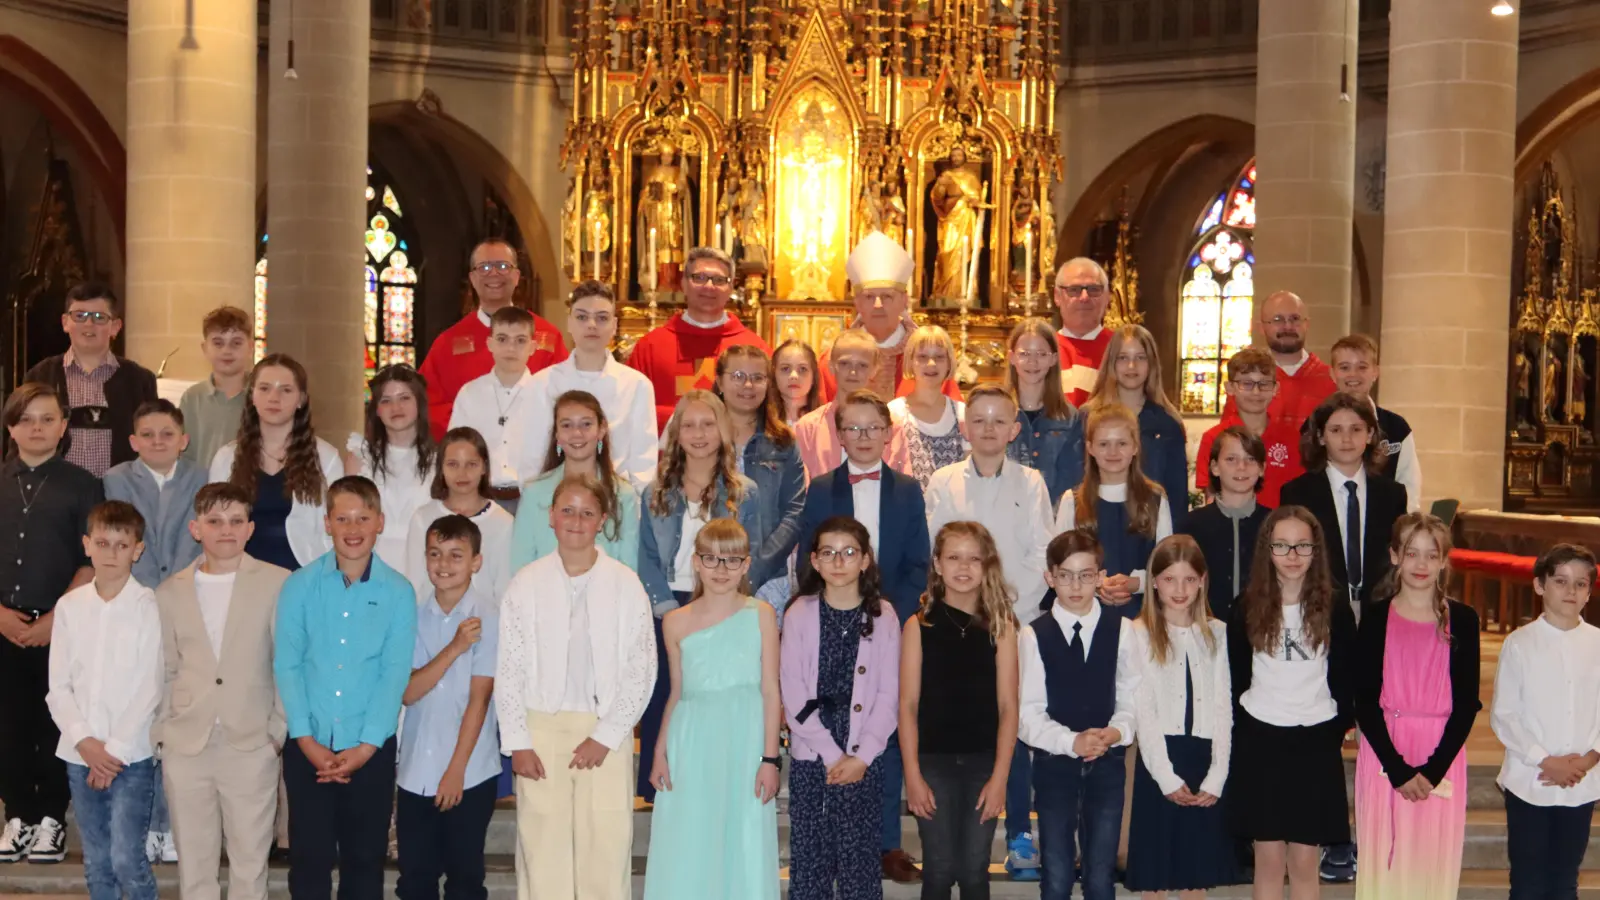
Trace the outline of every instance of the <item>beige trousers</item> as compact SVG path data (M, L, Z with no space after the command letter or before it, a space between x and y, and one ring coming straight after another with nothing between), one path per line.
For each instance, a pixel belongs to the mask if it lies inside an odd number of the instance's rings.
M217 727L202 752L192 757L169 751L163 757L164 782L179 860L180 889L183 900L220 900L219 864L224 839L230 866L229 900L267 900L268 855L273 841L280 765L278 754L270 743L251 751L241 751L229 746Z
M633 796L633 755L630 743L609 753L600 768L585 770L569 768L574 750L591 734L598 717L591 714L569 713L546 714L529 712L528 729L546 776L542 779L515 778L518 833L518 900L631 900Z

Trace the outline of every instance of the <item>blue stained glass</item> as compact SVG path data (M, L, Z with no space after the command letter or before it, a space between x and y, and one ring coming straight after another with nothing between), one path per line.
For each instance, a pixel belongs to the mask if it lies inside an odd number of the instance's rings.
M1216 199L1197 228L1197 233L1204 233L1219 224L1223 215L1226 193Z
M1245 258L1248 263L1252 265L1256 264L1255 263L1255 258L1253 253L1247 253Z
M409 250L407 243L404 239L401 239L398 245L400 250Z
M1191 269L1201 264L1202 260L1198 253L1191 257L1189 265Z

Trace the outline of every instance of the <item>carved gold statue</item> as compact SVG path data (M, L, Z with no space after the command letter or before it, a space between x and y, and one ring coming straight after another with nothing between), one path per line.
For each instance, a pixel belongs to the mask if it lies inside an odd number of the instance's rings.
M659 144L660 158L658 164L645 175L639 203L638 230L636 241L640 273L646 276L645 283L649 283L649 274L653 272L659 280L655 285L658 290L672 292L680 290L681 270L687 245L693 240L692 229L687 216L688 194L676 147L664 141Z
M937 217L936 252L932 297L954 300L966 295L971 261L980 253L982 236L976 230L978 210L992 207L984 202L984 185L977 173L968 168L967 158L963 149L956 147L950 152L949 165L930 188L930 203Z
M1039 249L1039 223L1038 204L1034 201L1031 186L1025 179L1018 182L1016 195L1011 210L1009 285L1013 291L1021 292L1027 283L1037 289L1039 282L1037 270L1030 281L1027 277L1027 271L1030 261L1037 262L1037 257L1030 258L1029 249L1036 255Z
M1057 236L1052 197L1052 189L1047 186L1038 205L1039 217L1039 229L1037 263L1042 277L1041 284L1053 285L1056 271ZM1053 292L1053 286L1049 286L1042 289Z
M591 277L598 280L607 277L610 267L612 213L611 196L600 173L596 171L591 174L589 191L584 202L583 233L583 253L579 267Z
M880 230L898 244L904 244L907 212L903 197L898 173L892 170L879 192L878 203L878 218Z
M767 259L767 229L766 222L767 212L765 190L759 178L749 172L740 180L739 191L734 206L737 234L742 247L742 258L748 261L765 263Z

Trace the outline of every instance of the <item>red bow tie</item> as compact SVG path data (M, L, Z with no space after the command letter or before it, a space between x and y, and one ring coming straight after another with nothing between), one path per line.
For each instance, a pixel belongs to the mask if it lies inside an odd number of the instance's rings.
M881 469L861 474L851 474L848 476L850 484L854 485L864 480L879 481L880 477Z

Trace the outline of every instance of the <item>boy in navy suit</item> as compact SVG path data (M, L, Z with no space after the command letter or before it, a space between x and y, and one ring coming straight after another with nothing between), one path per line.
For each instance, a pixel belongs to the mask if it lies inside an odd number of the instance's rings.
M833 414L845 453L845 463L810 482L801 525L800 547L810 547L817 528L828 518L838 515L852 516L865 526L871 538L871 550L879 566L883 593L892 601L902 623L916 611L927 584L930 548L923 494L917 479L890 469L883 460L892 425L887 403L870 390L855 390L834 404ZM900 810L902 767L897 736L892 736L885 752L882 847L884 876L903 884L920 879L920 871L901 847ZM810 567L809 554L800 554L797 563L802 579Z

